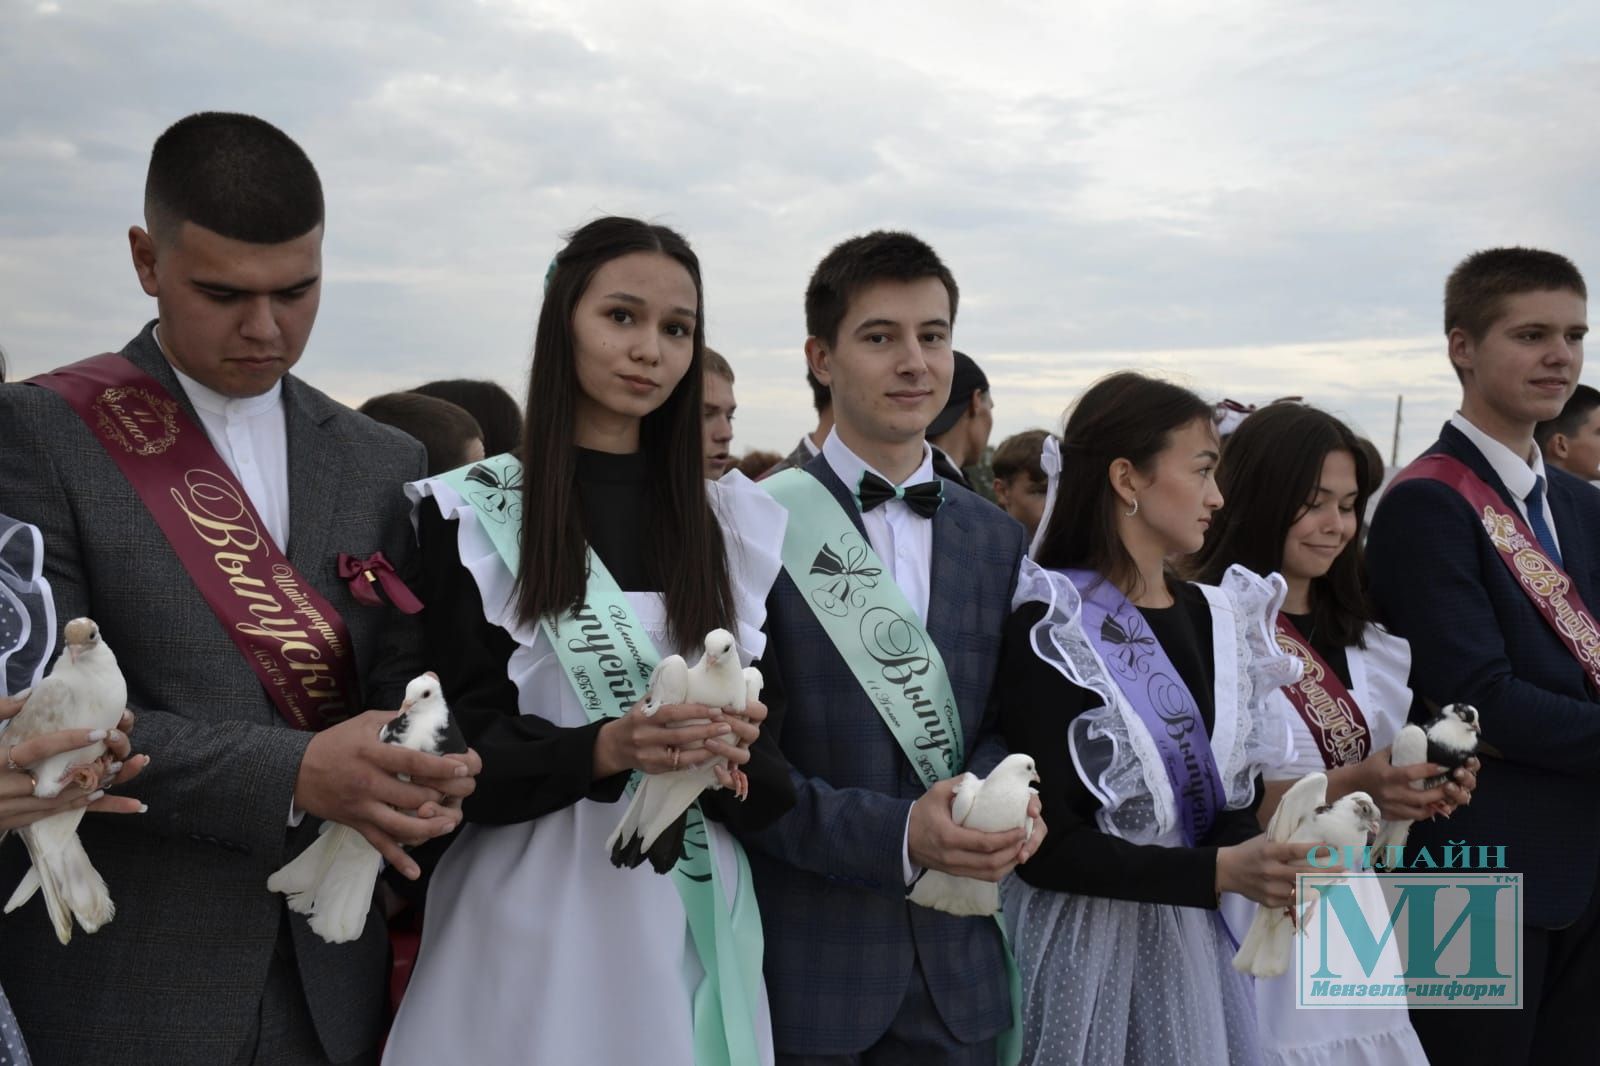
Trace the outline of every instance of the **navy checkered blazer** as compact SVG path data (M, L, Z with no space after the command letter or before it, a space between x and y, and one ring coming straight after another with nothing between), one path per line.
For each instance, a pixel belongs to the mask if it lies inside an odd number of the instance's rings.
M769 649L762 668L777 668L789 701L778 744L790 764L798 801L793 809L766 830L745 835L766 934L765 968L777 1048L782 1054L829 1055L862 1052L886 1032L906 993L919 958L942 1022L963 1043L991 1038L1009 1025L1010 1007L999 928L991 918L957 918L906 902L901 847L911 805L926 789L788 575L780 574L768 600ZM945 481L945 502L934 518L928 632L947 665L964 732L967 767L982 776L1004 755L992 703L1002 633L1025 546L1022 526L981 497ZM830 490L866 537L857 504L820 455L804 468Z
M1524 873L1524 922L1535 927L1556 928L1575 920L1595 890L1600 856L1600 809L1594 788L1600 777L1600 705L1586 687L1585 673L1512 578L1471 507L1455 491L1436 481L1416 479L1391 488L1381 501L1366 545L1373 597L1386 624L1412 644L1412 688L1436 705L1465 700L1481 711L1482 739L1502 756L1486 759L1472 803L1445 819L1415 824L1407 846L1426 845L1437 860L1447 840L1506 849L1506 868ZM1600 609L1600 491L1577 478L1547 466L1549 502L1567 574L1591 611ZM1444 453L1463 461L1511 507L1516 502L1475 445L1448 424L1428 453Z

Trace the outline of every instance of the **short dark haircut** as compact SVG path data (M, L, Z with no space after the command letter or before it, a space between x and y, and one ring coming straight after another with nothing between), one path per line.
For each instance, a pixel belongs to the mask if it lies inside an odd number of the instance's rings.
M1578 384L1560 413L1553 419L1538 423L1535 428L1534 437L1541 450L1547 446L1551 437L1558 433L1570 437L1575 435L1587 419L1592 411L1600 407L1600 391L1586 384Z
M1464 330L1475 342L1480 341L1503 312L1506 298L1528 292L1568 290L1587 300L1585 281L1575 265L1565 257L1553 252L1520 247L1479 250L1460 262L1447 278L1444 299L1444 330L1447 335L1457 328Z
M1046 477L1041 465L1042 448L1049 435L1048 431L1041 429L1031 429L1008 437L995 448L990 463L993 476L997 479L1008 482L1016 475L1025 473L1035 481L1045 481Z
M467 445L474 440L481 440L481 429L470 413L454 403L413 392L397 392L376 396L363 403L357 410L374 420L402 431L422 443L427 451L429 477L454 469L467 461Z
M409 391L451 402L466 410L476 421L482 431L486 455L493 456L517 451L522 435L522 412L517 402L508 391L493 381L468 379L446 379L425 383Z
M1213 406L1185 387L1126 370L1111 375L1093 384L1070 409L1061 436L1062 467L1056 502L1035 559L1046 568L1079 568L1092 570L1121 587L1139 580L1138 566L1120 539L1117 513L1124 505L1111 486L1108 470L1116 459L1125 459L1144 474L1150 472L1158 455L1170 445L1173 434L1198 420L1212 428Z
M581 607L588 583L587 542L576 482L577 450L575 438L580 388L576 369L575 310L596 272L609 261L642 251L672 258L688 273L696 291L691 365L666 400L642 419L639 444L651 473L648 484L650 510L661 523L645 541L646 563L663 596L672 643L689 648L713 628L733 628L735 612L723 534L706 496L703 453L704 302L699 260L685 239L673 229L631 218L603 216L577 229L558 253L548 275L535 337L523 436L523 522L515 597L518 618L529 625Z
M736 382L734 371L728 361L719 353L707 346L704 351L705 361L704 372L721 376L731 384Z
M939 279L948 293L952 325L957 312L958 289L952 274L929 245L909 233L893 231L875 231L865 235L851 238L835 246L818 264L809 282L805 297L806 324L808 333L831 346L837 343L838 331L852 299L862 288L879 281L911 282L931 277Z
M1229 566L1238 564L1261 575L1281 571L1285 541L1292 526L1304 514L1315 496L1326 456L1339 450L1350 454L1356 470L1355 535L1323 576L1311 582L1312 630L1337 647L1364 646L1364 629L1374 616L1367 594L1362 548L1366 505L1381 483L1382 469L1373 470L1365 443L1344 422L1314 407L1294 402L1276 402L1247 416L1223 446L1216 477L1225 503L1214 515L1202 548L1190 561L1191 569L1202 583L1218 584Z
M318 174L303 150L281 130L252 115L204 111L187 117L170 126L154 143L147 174L144 203L147 226L158 241L171 239L186 220L229 239L258 244L278 244L304 236L324 222L324 196Z
M808 366L806 372L806 380L812 391L814 409L820 415L829 410L832 404L830 387L822 383L817 379Z

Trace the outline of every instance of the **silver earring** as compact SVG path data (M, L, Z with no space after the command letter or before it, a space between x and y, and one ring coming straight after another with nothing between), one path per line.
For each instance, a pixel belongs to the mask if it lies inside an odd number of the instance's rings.
M1139 502L1136 496L1131 507L1124 512L1125 516L1130 517L1136 516L1139 510Z

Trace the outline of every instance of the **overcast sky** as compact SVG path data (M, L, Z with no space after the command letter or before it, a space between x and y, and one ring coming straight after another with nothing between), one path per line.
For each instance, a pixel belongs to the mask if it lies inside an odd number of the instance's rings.
M299 372L347 403L444 375L496 378L521 398L542 278L562 235L598 213L637 214L681 229L704 263L709 341L731 359L739 378L735 449L788 449L812 421L803 376L803 289L812 266L839 239L877 227L909 228L930 241L952 267L963 291L955 342L988 370L996 404L996 437L1033 425L1056 425L1071 398L1098 375L1127 366L1171 373L1209 396L1258 401L1295 393L1346 416L1388 452L1396 394L1407 398L1402 460L1425 447L1455 403L1439 322L1443 276L1468 251L1509 242L1553 247L1600 277L1596 229L1600 61L1592 55L1600 15L1486 4L1040 3L1011 0L899 3L698 2L206 3L0 0L0 339L17 377L124 344L155 311L133 278L124 232L138 220L148 146L170 121L199 109L247 110L280 125L304 146L322 173L329 208L322 312Z

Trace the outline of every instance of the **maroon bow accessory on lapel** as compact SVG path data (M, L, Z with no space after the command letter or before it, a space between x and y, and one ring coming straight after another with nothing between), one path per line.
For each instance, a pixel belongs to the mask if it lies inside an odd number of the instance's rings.
M348 582L352 594L357 601L368 606L382 606L383 602L372 586L379 585L395 608L406 614L417 614L424 606L402 581L381 550L363 558L340 552L338 558L338 575Z

